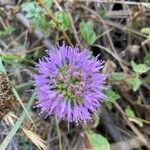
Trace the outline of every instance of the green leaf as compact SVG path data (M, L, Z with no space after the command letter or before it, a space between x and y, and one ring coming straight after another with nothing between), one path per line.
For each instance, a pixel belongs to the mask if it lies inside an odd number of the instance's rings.
M106 138L99 134L93 133L91 130L89 134L88 133L88 138L93 149L94 150L110 150L110 146L108 140Z
M0 58L0 73L5 73L6 72L2 62L2 58Z
M146 28L142 28L141 31L143 33L150 34L150 27L144 27Z
M114 102L120 98L120 96L114 92L111 88L109 88L106 90L107 100L113 103Z
M106 101L105 104L108 108L109 109L111 110L112 108L112 104L114 104L109 101Z
M9 35L12 34L13 31L14 33L15 29L13 26L8 26L7 28L6 26L4 30L0 30L0 37L4 37Z
M61 29L65 31L69 29L71 25L71 21L69 15L67 11L61 10L62 11L57 11L55 14L56 19L58 20L59 26ZM51 20L49 23L52 27L56 27L56 24L55 20Z
M32 19L32 23L34 26L35 27L39 29L45 34L47 35L49 33L50 29L50 27L46 20L44 16L37 16L37 17Z
M25 56L19 56L12 54L7 54L3 53L5 54L0 54L0 59L1 57L4 61L4 59L9 60L23 60Z
M69 29L71 25L71 23L69 15L67 11L62 10L57 12L56 13L56 17L58 21L60 24L61 29L65 31Z
M150 64L150 53L147 53L145 57L144 58L144 62Z
M35 10L35 6L33 2L28 2L21 5L23 11L30 12L33 10Z
M22 5L22 10L26 12L26 17L28 18L32 18L36 17L40 15L40 11L42 11L41 7L36 6L38 7L36 7L34 3L35 2L28 2L23 4Z
M149 75L144 78L143 79L144 82L146 82L150 83L150 75Z
M125 111L127 116L130 117L136 117L135 113L134 112L131 108L132 107L128 106Z
M123 73L118 72L114 72L113 74L112 72L110 79L114 81L119 81L124 80L125 77Z
M142 81L138 78L140 77L134 77L136 78L131 78L127 80L128 84L130 84L132 87L133 91L137 91L140 87L142 83Z
M135 62L131 61L131 65L134 71L138 73L143 73L147 72L150 68L150 67L149 67L145 64L136 64Z
M43 1L49 9L50 7L51 9L53 2L53 0L43 0Z
M105 103L106 105L110 110L112 108L112 104L120 98L120 96L114 92L111 88L109 88L106 90L107 100Z
M125 111L125 112L129 119L129 121L131 121L137 124L138 126L143 127L143 123L139 120L138 121L138 117L137 119L136 116L134 112L131 108L132 107L128 106Z
M22 6L22 8L26 13L26 17L29 18L30 21L33 26L34 27L40 29L43 33L47 35L49 33L50 27L50 26L46 19L45 15L43 15L45 11L45 9L43 9L43 8L39 6L35 6L34 2L26 2L28 3L24 3ZM50 2L52 1L49 1L49 2L45 0L46 2L44 3L50 6Z
M147 37L148 41L150 40L150 33Z
M93 28L93 26L91 22L90 21L86 22L82 21L79 26L79 30L83 38L86 43L86 44L91 45L95 42L96 38L96 34Z

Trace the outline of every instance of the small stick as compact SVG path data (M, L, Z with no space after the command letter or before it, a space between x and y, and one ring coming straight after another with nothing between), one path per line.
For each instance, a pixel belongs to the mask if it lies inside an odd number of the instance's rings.
M150 148L150 144L140 131L135 127L133 123L130 122L126 116L124 111L122 109L117 102L114 102L114 105L119 111L122 115L124 119L127 123L128 125L137 136L139 136L139 137L141 140L145 145L146 146L148 147L146 148Z

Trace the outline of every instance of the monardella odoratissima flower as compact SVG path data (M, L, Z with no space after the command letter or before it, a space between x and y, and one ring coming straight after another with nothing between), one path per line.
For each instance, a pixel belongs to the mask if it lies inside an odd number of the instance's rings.
M47 51L47 56L40 60L39 61L36 66L38 73L34 75L35 85L38 101L36 107L40 107L42 112L47 112L48 115L54 114L59 120L68 120L68 122L74 122L78 124L80 122L85 122L92 120L92 114L100 107L101 103L106 97L103 92L105 81L108 76L99 72L102 69L103 61L99 61L96 57L92 57L88 50L83 49L81 50L77 47L70 47L63 44L62 46L58 46L51 50Z

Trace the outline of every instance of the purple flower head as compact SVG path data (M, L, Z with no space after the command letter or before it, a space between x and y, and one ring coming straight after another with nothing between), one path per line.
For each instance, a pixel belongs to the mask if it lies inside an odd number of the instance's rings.
M80 52L78 47L70 47L63 44L62 46L58 46L53 50L47 52L48 56L40 60L36 65L38 73L34 76L36 91L38 98L37 107L41 108L41 112L47 112L48 115L54 114L59 120L63 119L64 120L68 120L68 122L76 122L77 124L80 122L86 122L92 120L92 114L100 107L101 103L106 97L103 92L105 82L107 75L98 72L102 69L103 61L98 61L97 57L92 57L88 51L84 49Z

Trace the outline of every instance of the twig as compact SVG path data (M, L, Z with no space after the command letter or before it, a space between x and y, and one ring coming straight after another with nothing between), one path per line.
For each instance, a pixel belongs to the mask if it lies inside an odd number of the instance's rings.
M95 46L106 51L108 53L118 61L122 61L124 64L129 65L128 63L121 59L112 52L112 51L105 47L101 45L96 44L92 45Z
M117 104L119 103L114 102L114 105L119 111L122 115L124 119L132 130L138 137L139 135L139 137L146 147L147 146L149 148L150 148L150 144L147 140L142 134L134 125L134 124L129 121L121 107Z
M102 37L107 34L107 33L112 31L113 29L113 27L108 30L103 32L103 33L96 37L96 40L100 39Z
M11 41L5 50L5 51L9 49L13 44L14 46L14 42L15 43L19 40L25 35L28 33L28 30L26 30L18 36L16 37L17 38L12 40L14 41Z
M75 27L73 19L70 13L69 12L70 20L71 20L71 24L74 34L74 36L76 40L80 47L82 47L82 45L79 39L77 31Z
M105 30L106 31L108 31L109 30L107 25L105 21L98 15L92 10L84 6L81 6L82 8L90 12L96 16L103 25L103 26ZM109 32L106 32L107 34L106 33L107 36L111 47L114 52L115 55L119 58L119 56L115 48L110 35ZM121 67L122 68L124 72L128 72L127 71L126 67L122 64L122 61L120 61L121 59L118 59L118 62Z
M6 26L1 16L0 17L0 22L3 28L4 28L5 30Z
M55 4L58 8L60 10L64 10L62 8L57 1L58 0L53 0Z
M124 1L124 2L117 0L74 0L74 2L94 2L101 3L112 4L116 4L114 3L120 4L124 3L128 5L142 5L149 8L150 7L150 3L142 2L136 2Z
M124 148L126 149L124 150L128 150L137 149L144 145L144 143L142 142L140 137L136 137L132 138L128 140L120 142L113 144L111 144L110 149L112 150L116 150L121 148L119 147Z
M137 35L138 36L145 38L147 38L145 35L132 29L130 29L125 26L119 24L113 21L108 20L106 19L104 20L101 18L100 17L96 12L82 5L75 6L78 8L82 8L91 13L98 19L98 21L102 23L103 22L107 23L106 24L119 29L125 31L133 33Z
M0 39L0 43L2 45L2 47L4 47L6 50L8 46L7 45L4 41ZM0 51L0 54L3 53ZM0 50L1 50L1 49Z

